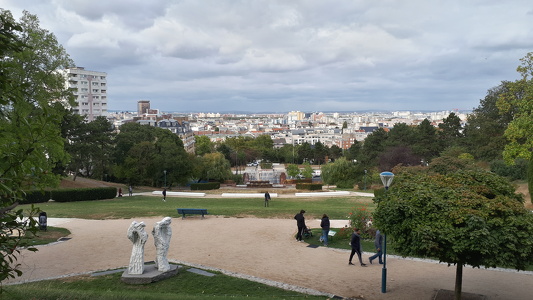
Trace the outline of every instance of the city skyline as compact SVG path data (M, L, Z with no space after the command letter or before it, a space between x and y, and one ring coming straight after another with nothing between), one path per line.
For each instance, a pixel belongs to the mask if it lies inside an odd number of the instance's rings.
M253 1L249 2L219 1L109 1L105 2L0 0L0 8L9 9L18 20L24 9L38 16L41 26L54 34L80 68L108 73L108 110L113 111L135 111L138 100L148 100L161 111L192 112L282 113L292 111L352 112L359 111L467 111L477 107L488 91L503 81L515 81L519 76L516 70L521 58L533 49L533 9L528 1L488 1L469 3L462 1L419 1L378 3L359 1Z

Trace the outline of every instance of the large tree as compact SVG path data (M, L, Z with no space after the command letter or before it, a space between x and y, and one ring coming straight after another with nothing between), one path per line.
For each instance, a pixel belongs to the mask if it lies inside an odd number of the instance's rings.
M515 188L504 178L483 170L461 170L447 174L432 173L425 171L415 171L411 168L395 169L396 175L393 184L388 191L375 199L378 205L374 215L375 225L390 237L393 246L401 255L434 258L446 263L456 265L456 299L460 299L462 287L462 278L463 266L467 264L476 267L511 267L522 271L528 265L533 263L533 215L524 208L522 196L515 193Z
M72 66L72 62L61 45L59 45L54 35L39 27L39 22L36 16L24 12L19 22L15 21L9 11L0 9L0 226L0 281L17 276L21 274L17 260L20 248L26 245L22 237L26 234L35 233L37 229L33 217L36 211L32 210L27 214L15 208L27 190L40 189L57 186L59 182L59 176L51 172L57 164L65 165L68 158L63 148L63 140L60 133L60 124L65 110L63 102L72 100L72 94L65 88L64 79L58 70Z
M501 94L497 104L502 113L507 113L512 110L516 110L512 119L504 133L509 142L505 147L503 154L504 158L508 163L512 164L516 158L522 158L530 161L530 170L533 170L533 154L533 91L533 52L529 52L525 57L520 60L521 64L517 69L521 76L519 80L509 83L509 90ZM529 195L533 194L533 172L529 172Z

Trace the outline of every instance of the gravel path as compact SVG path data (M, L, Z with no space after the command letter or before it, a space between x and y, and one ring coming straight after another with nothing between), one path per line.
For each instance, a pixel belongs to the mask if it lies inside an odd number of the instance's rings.
M204 219L195 216L184 219L175 216L172 224L173 234L168 257L170 261L216 270L222 270L229 274L289 288L300 288L305 292L318 292L329 295L369 299L431 299L438 289L454 290L455 267L431 261L405 259L389 256L387 260L388 274L387 293L381 293L381 265L375 264L366 267L348 266L349 251L323 247L311 248L305 243L297 243L293 237L296 231L295 220L279 219L232 218L208 216ZM49 219L49 225L68 228L72 232L70 240L40 247L37 253L23 251L21 261L24 275L6 283L25 282L125 267L128 265L132 246L125 234L132 220ZM533 292L533 272L517 272L502 270L464 268L463 292L485 295L489 299L530 299ZM153 260L155 253L152 236L145 245L145 261ZM143 221L147 224L146 231L150 232L155 223L161 218L140 218L135 221ZM309 227L319 227L319 220L307 220ZM363 260L368 263L369 253L364 253Z

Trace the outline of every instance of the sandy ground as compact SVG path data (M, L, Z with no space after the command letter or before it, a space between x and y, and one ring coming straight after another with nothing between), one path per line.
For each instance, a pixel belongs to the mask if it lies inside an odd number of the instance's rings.
M358 265L352 266L348 265L349 252L325 247L311 248L305 243L296 242L293 236L296 231L295 220L279 219L232 218L208 216L204 219L194 216L183 219L174 215L172 226L173 233L168 259L174 262L227 271L270 281L302 287L328 294L344 297L360 297L366 299L431 299L438 289L454 290L455 268L429 261L405 259L389 256L387 260L388 277L386 293L381 293L381 283L382 265L375 263L365 268ZM9 282L24 282L124 267L128 265L132 246L126 235L127 229L133 220L110 220L50 219L50 225L68 228L72 232L70 240L40 247L37 253L23 251L21 260L23 276ZM464 268L463 292L485 295L489 299L530 299L533 292L533 272L514 272L510 271ZM145 245L145 261L153 260L155 255L152 236ZM156 222L161 218L137 218L147 224L146 231L150 232ZM319 220L307 220L308 226L319 227ZM362 257L367 264L370 253L365 253Z

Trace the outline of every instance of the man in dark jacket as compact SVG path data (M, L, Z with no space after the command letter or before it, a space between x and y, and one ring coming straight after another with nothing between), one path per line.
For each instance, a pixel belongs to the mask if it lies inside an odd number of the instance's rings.
M328 246L328 236L330 228L330 221L328 216L326 215L328 214L324 214L321 220L321 224L320 225L322 229L322 234L321 241L323 241L324 245L324 246Z
M361 242L360 233L359 229L355 228L354 227L354 232L352 233L351 240L350 244L352 249L349 260L349 265L354 265L352 262L352 258L356 252L361 266L365 267L367 265L362 262L362 258L361 253L362 253Z
M372 261L376 258L379 258L379 264L383 264L382 257L382 245L383 237L380 232L380 230L377 230L376 232L375 241L374 243L377 253L369 258L369 261L372 265Z
M297 222L298 231L297 234L296 239L298 242L302 241L303 238L302 237L303 233L306 228L305 222L305 218L304 216L305 210L301 210L300 213L296 214L294 218Z

